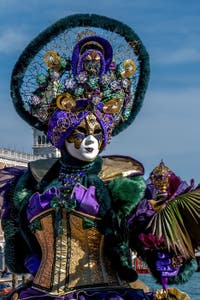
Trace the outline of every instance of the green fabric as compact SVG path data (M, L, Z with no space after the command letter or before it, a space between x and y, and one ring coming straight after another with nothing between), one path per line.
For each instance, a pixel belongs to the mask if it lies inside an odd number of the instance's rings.
M181 267L179 272L177 276L169 278L169 284L182 284L186 282L191 278L192 274L196 271L198 266L195 258L185 262L185 264Z
M28 179L28 173L26 173L20 177L16 179L6 198L7 203L6 204L6 217L2 217L2 227L4 232L5 242L5 246L4 250L5 256L5 260L6 264L12 272L17 273L21 273L28 272L24 266L24 260L27 254L31 252L28 243L26 242L22 233L20 222L20 216L19 209L21 209L23 205L23 201L26 196L27 198L29 193L28 189L24 188Z
M21 176L16 184L15 191L14 189L13 202L14 206L20 211L24 205L24 202L27 202L30 196L31 196L32 190L29 190L31 189L27 187L27 183L29 178L29 172L26 172L25 174Z
M100 214L102 221L95 224L88 219L83 220L84 229L95 225L105 236L105 242L107 254L113 266L119 274L122 279L133 281L138 278L130 263L129 238L127 219L130 211L134 208L142 196L144 191L145 185L142 176L138 176L131 178L118 178L114 180L107 185L97 176L101 168L102 159L98 158L86 175L83 184L87 187L94 185L96 189L96 194L100 207ZM13 214L5 225L6 239L6 263L11 270L16 273L23 273L27 271L24 265L25 256L35 254L40 258L41 250L37 241L32 231L41 227L38 221L30 226L26 216L26 210L30 196L36 191L41 193L51 186L53 182L58 185L57 177L60 166L58 163L52 174L46 174L44 180L38 184L32 177L29 171L19 178L15 186L12 197L13 201L11 200ZM59 227L60 216L58 210L56 227ZM133 195L138 192L138 195ZM73 163L75 167L76 162ZM123 192L120 192L121 188ZM126 207L124 210L124 204Z
M143 197L145 191L146 185L145 181L142 176L134 176L136 177L128 178L117 178L110 182L108 186L109 189L111 193L113 206L115 210L116 211L127 216L129 215Z

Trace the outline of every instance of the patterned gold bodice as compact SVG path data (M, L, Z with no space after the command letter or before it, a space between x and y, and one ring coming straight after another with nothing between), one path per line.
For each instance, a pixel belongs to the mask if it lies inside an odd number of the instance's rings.
M93 285L98 286L103 286L107 285L114 286L118 286L122 284L117 275L112 269L110 263L104 255L104 236L94 227L85 230L82 225L84 216L82 213L75 211L68 213L64 208L62 211L62 233L58 235L55 234L55 212L53 208L36 217L40 220L41 230L36 230L36 237L42 249L42 260L37 273L34 279L33 286L38 289L47 291L49 294L58 295L66 294L70 290L86 288Z

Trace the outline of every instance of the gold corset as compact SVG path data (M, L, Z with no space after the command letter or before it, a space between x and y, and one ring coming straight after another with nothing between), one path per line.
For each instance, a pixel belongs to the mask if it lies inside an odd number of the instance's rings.
M55 235L54 227L55 219L55 213L54 209L50 209L36 218L40 220L41 230L36 230L36 236L42 250L42 260L37 273L34 279L33 286L46 291L54 295L61 295L75 289L91 287L95 285L101 286L110 285L121 285L117 275L112 269L110 263L105 257L103 253L104 243L103 235L94 227L87 229L83 229L82 220L85 215L74 211L69 214L66 210L62 209L62 234L58 236Z

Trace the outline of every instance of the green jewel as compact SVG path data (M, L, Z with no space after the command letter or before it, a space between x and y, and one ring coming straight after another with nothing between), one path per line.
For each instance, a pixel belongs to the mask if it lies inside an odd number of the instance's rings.
M68 199L66 199L68 200L64 202L64 207L67 211L71 212L70 211L76 207L76 200L72 198L73 199L70 198Z
M42 230L42 226L41 225L40 220L36 219L38 220L34 220L29 226L29 227L31 231L31 232L35 233L36 230Z
M29 111L29 104L26 102L25 103L24 101L23 106L26 111Z
M121 99L124 99L125 95L124 89L123 91L122 89L120 90L116 93L115 92L115 96Z
M102 93L104 93L104 97L111 97L112 95L112 90L111 89L107 89Z
M53 208L60 207L61 203L61 199L60 198L55 196L51 201L50 203L50 207Z
M92 87L93 88L98 88L98 78L96 77L89 77L88 81L88 85Z
M63 93L64 89L63 91L63 87L60 83L57 88L57 94L59 94Z
M82 87L77 87L74 92L75 96L81 96L83 94L84 90Z
M67 63L65 59L64 58L60 58L59 63L60 66L64 68L65 67Z
M84 217L82 223L83 229L88 229L92 227L94 227L94 221L90 219L85 217L85 219Z
M126 109L123 113L123 116L124 120L127 120L129 117L131 113L131 110L130 109Z
M118 66L119 73L123 72L125 70L124 65L124 63L120 63Z
M46 82L46 76L44 74L40 74L36 77L36 81L38 84L42 84Z

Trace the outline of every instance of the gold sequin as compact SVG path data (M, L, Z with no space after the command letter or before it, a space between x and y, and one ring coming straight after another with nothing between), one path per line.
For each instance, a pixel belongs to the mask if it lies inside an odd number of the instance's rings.
M54 229L54 211L50 210L45 213L40 215L39 218L42 226L42 230L36 230L36 236L42 249L42 260L40 266L33 283L34 288L48 291L49 294L54 295L62 295L73 288L75 289L94 284L105 285L120 285L118 277L105 257L104 252L103 237L101 233L94 227L88 229L84 229L82 224L83 220L83 215L77 211L69 214L64 208L62 211L62 233L57 236Z
M51 285L51 279L53 267L54 257L54 228L52 220L53 218L53 213L52 211L47 215L42 217L40 221L42 228L42 230L37 230L36 233L36 237L41 247L42 251L42 260L38 271L34 279L34 284L50 289Z

